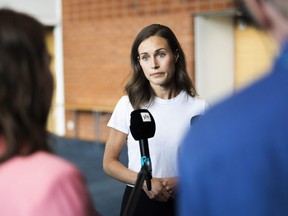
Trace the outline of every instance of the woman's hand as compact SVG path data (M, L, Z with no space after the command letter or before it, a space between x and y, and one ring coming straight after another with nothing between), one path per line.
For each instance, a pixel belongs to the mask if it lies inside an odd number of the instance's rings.
M174 197L175 193L175 191L177 183L177 177L172 177L168 178L163 178L161 179L162 185L165 189L171 196L172 197Z
M171 196L171 194L164 188L162 183L162 179L158 178L152 178L151 181L151 191L147 191L146 180L143 185L143 189L149 198L155 200L162 202L166 202Z

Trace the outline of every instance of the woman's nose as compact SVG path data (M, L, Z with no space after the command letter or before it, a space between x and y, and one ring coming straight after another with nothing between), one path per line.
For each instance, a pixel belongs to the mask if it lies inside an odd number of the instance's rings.
M151 69L155 69L159 68L159 65L156 57L152 57L154 58L150 58L152 59L151 62Z

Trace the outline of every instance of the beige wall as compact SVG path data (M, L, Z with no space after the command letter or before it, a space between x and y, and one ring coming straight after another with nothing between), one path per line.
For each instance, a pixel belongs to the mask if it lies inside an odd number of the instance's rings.
M277 48L275 42L267 34L260 30L250 26L246 26L245 28L241 28L238 26L236 26L235 31L235 89L238 90L248 85L252 82L256 80L265 75L270 67L273 60L277 52Z

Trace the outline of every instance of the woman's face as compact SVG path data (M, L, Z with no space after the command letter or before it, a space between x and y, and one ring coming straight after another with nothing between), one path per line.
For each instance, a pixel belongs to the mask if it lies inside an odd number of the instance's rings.
M152 36L141 42L138 48L139 57L139 61L146 78L148 79L152 88L154 88L157 86L168 87L171 82L174 76L175 72L175 64L176 60L177 60L169 46L166 39L158 36Z

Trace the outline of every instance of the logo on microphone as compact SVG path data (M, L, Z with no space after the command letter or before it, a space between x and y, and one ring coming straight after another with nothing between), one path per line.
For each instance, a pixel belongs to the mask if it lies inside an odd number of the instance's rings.
M141 166L144 166L146 163L149 167L151 160L150 162L150 158L145 156L142 156L141 159Z
M151 118L149 114L150 113L144 112L139 113L141 114L142 120L144 122L151 122Z

